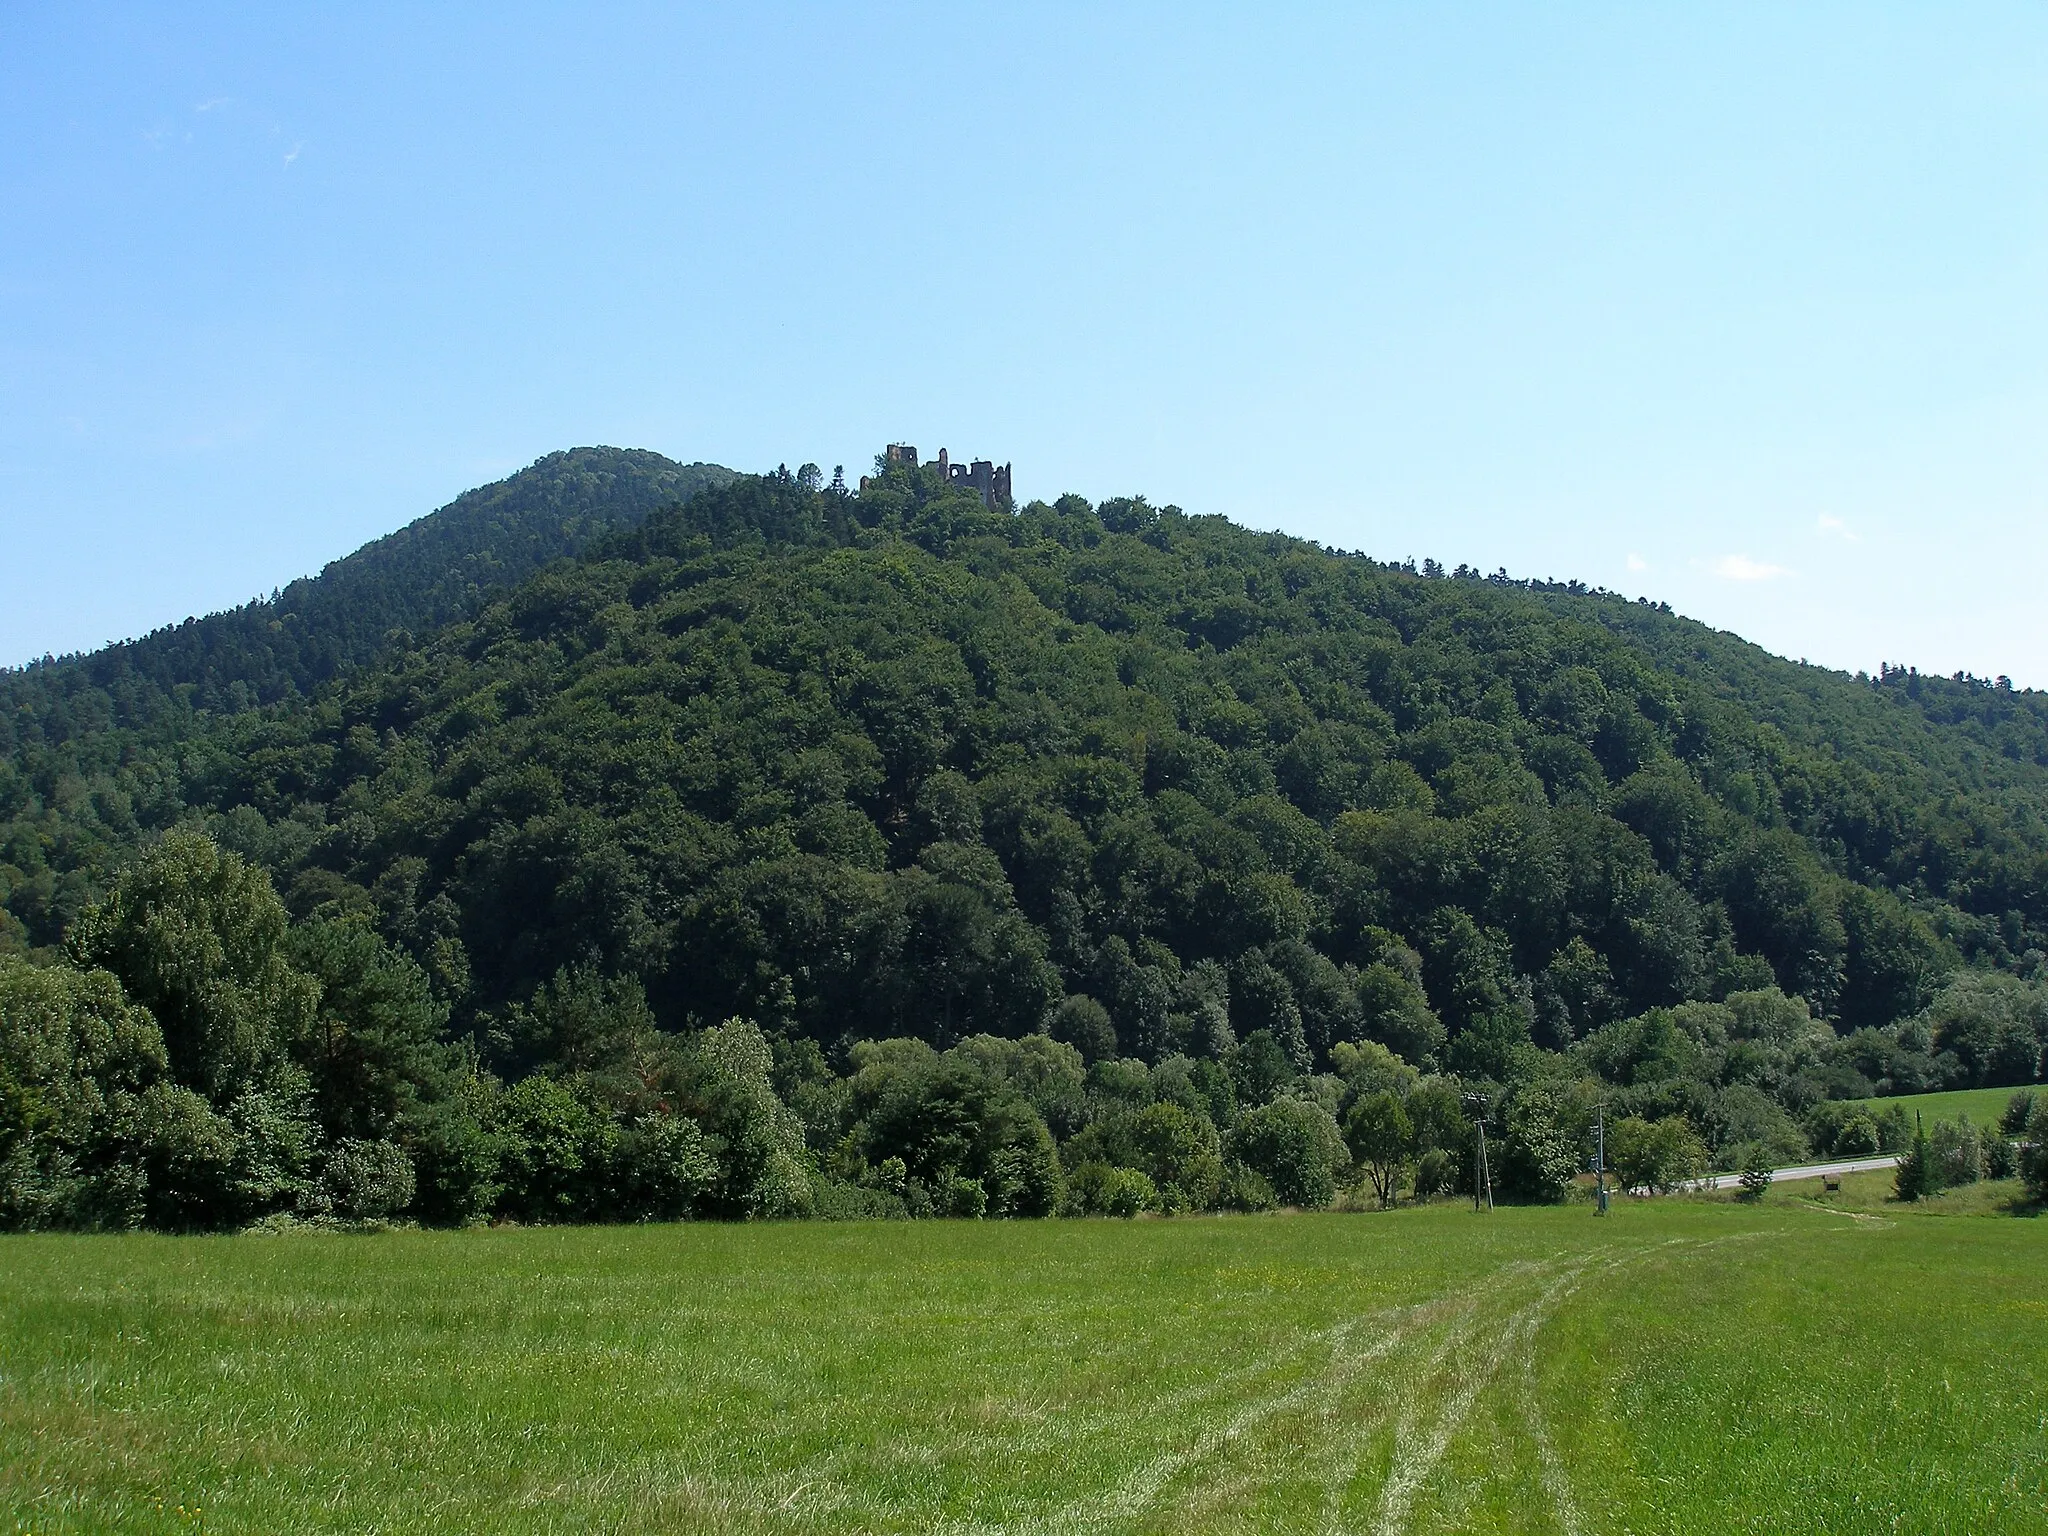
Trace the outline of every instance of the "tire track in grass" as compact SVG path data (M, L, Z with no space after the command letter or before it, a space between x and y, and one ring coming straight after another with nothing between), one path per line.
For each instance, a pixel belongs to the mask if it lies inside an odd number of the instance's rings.
M1392 1428L1397 1438L1413 1434L1423 1385L1435 1379L1448 1359L1484 1325L1478 1319L1486 1301L1497 1298L1503 1284L1548 1274L1551 1265L1526 1260L1512 1262L1479 1278L1477 1284L1468 1287L1469 1304L1448 1318L1454 1326L1408 1364L1408 1369L1394 1378L1397 1411ZM1367 1443L1388 1423L1385 1414L1369 1422L1355 1423L1341 1437L1333 1435L1324 1480L1324 1531L1332 1533L1343 1530L1342 1505L1346 1494L1357 1479Z
M1311 1410L1314 1424L1323 1428L1313 1441L1326 1447L1338 1433L1329 1427L1340 1417L1342 1392L1363 1365L1389 1360L1402 1347L1431 1332L1437 1324L1448 1321L1455 1325L1474 1303L1462 1297L1440 1297L1410 1309L1416 1316L1415 1325L1384 1341L1362 1355L1345 1361L1315 1384L1320 1387ZM1212 1481L1198 1486L1186 1514L1214 1509L1239 1499L1256 1474L1255 1468L1243 1467L1221 1482ZM1330 1479L1324 1478L1327 1499ZM1354 1434L1348 1438L1354 1442L1360 1437Z
M1588 1277L1697 1240L1676 1237L1656 1246L1615 1255L1546 1261L1515 1260L1468 1281L1459 1291L1348 1318L1328 1327L1296 1335L1245 1364L1147 1403L1086 1415L1088 1429L1113 1428L1120 1419L1176 1415L1202 1407L1320 1347L1328 1357L1290 1385L1257 1390L1223 1419L1145 1461L1100 1492L1074 1496L1044 1514L1013 1520L962 1519L937 1521L930 1528L954 1536L1077 1536L1125 1526L1146 1514L1179 1479L1211 1466L1231 1446L1281 1416L1307 1408L1325 1425L1342 1417L1342 1391L1363 1368L1422 1343L1411 1370L1390 1378L1399 1393L1394 1464L1383 1488L1373 1530L1405 1530L1423 1488L1508 1356L1528 1347L1549 1317ZM834 1447L793 1468L763 1500L761 1512L775 1516L854 1504L832 1485L850 1447ZM1583 1528L1571 1485L1535 1399L1533 1361L1525 1355L1520 1390L1548 1501L1567 1536ZM1345 1433L1328 1457L1345 1465L1325 1477L1325 1529L1340 1532L1343 1495L1356 1480L1364 1445L1388 1424L1382 1412ZM1030 1455L1076 1432L1075 1416L1054 1410L1023 1437L988 1447L992 1455ZM1248 1468L1189 1491L1201 1506L1216 1507L1240 1495L1258 1473ZM1455 1356L1472 1362L1433 1415L1426 1411L1432 1387ZM1503 1313L1495 1310L1504 1290L1527 1297ZM1376 1324L1382 1328L1354 1350L1351 1341ZM1326 1445L1340 1436L1315 1436Z
M1416 1303L1343 1319L1329 1327L1293 1335L1248 1362L1134 1407L1147 1417L1176 1416L1229 1392L1241 1383L1274 1372L1320 1344L1334 1351L1359 1327L1415 1311ZM988 1448L994 1453L1017 1458L1040 1453L1057 1442L1114 1427L1131 1416L1132 1408L1094 1408L1062 1412L1054 1408L1039 1414L1035 1430ZM839 1443L816 1452L785 1472L773 1488L761 1491L764 1510L787 1514L792 1499L806 1489L819 1493L831 1485L855 1449ZM968 1520L942 1523L934 1528L959 1536L1038 1528ZM786 1486L794 1490L778 1501L775 1491ZM1068 1512L1063 1508L1054 1518L1064 1518Z
M1407 1527L1417 1494L1442 1459L1458 1429L1464 1424L1485 1385L1496 1375L1502 1354L1531 1336L1543 1313L1576 1281L1584 1265L1559 1271L1530 1303L1511 1311L1497 1329L1471 1328L1447 1338L1422 1379L1407 1396L1396 1430L1394 1457L1372 1525L1377 1533L1398 1533ZM1471 1355L1474 1344L1490 1345L1482 1361L1460 1372L1457 1383L1434 1414L1426 1417L1421 1410L1419 1387L1435 1378L1443 1362L1455 1354Z
M1563 1536L1579 1536L1582 1528L1577 1502L1569 1477L1552 1441L1536 1388L1534 1357L1530 1355L1523 1358L1519 1393L1525 1423L1536 1448L1540 1478Z
M1109 1494L1072 1501L1043 1521L993 1528L1042 1536L1063 1536L1133 1519L1152 1506L1169 1485L1184 1472L1211 1460L1219 1451L1275 1417L1314 1402L1333 1405L1337 1393L1362 1367L1391 1355L1403 1345L1442 1322L1453 1323L1452 1340L1470 1335L1469 1318L1481 1307L1483 1295L1468 1290L1350 1319L1316 1337L1330 1340L1332 1357L1322 1372L1306 1377L1284 1392L1252 1399L1223 1423L1203 1432L1181 1448L1161 1454L1123 1479ZM1486 1274L1486 1283L1505 1276L1544 1275L1552 1266L1518 1259ZM1394 1325L1358 1351L1346 1353L1343 1347L1358 1328L1385 1319ZM1246 1480L1241 1475L1211 1494L1227 1495ZM1438 1363L1453 1345L1448 1344L1431 1357ZM1327 1405L1320 1416L1329 1417Z
M1655 1247L1627 1251L1598 1260L1589 1256L1561 1271L1531 1302L1509 1314L1491 1338L1484 1370L1466 1374L1449 1404L1439 1413L1429 1434L1419 1444L1412 1438L1416 1416L1407 1413L1400 1433L1410 1436L1411 1454L1404 1460L1399 1453L1383 1493L1375 1531L1396 1533L1408 1526L1416 1498L1488 1383L1496 1377L1508 1353L1521 1350L1518 1390L1528 1431L1537 1454L1539 1476L1558 1528L1568 1536L1576 1536L1582 1527L1577 1501L1561 1457L1557 1453L1535 1389L1534 1354L1528 1349L1552 1313L1575 1293L1590 1275L1605 1275L1674 1247L1703 1248L1758 1238L1766 1234L1742 1233L1711 1239L1670 1238ZM1441 1352L1431 1364L1431 1371L1444 1358Z
M1102 1493L1074 1498L1046 1516L1014 1523L950 1523L941 1528L957 1536L1077 1536L1132 1521L1152 1507L1176 1478L1211 1461L1222 1450L1274 1418L1336 1390L1360 1368L1391 1353L1409 1337L1458 1305L1456 1299L1432 1298L1422 1302L1358 1316L1303 1339L1294 1349L1276 1353L1285 1358L1311 1342L1328 1342L1330 1357L1325 1364L1284 1390L1254 1396L1223 1421L1199 1432L1184 1444L1155 1456ZM1346 1348L1360 1328L1384 1320L1392 1325L1357 1351Z
M1409 1526L1418 1496L1487 1386L1496 1378L1508 1357L1520 1350L1529 1427L1537 1451L1540 1479L1558 1525L1570 1536L1580 1529L1577 1503L1534 1396L1533 1356L1526 1352L1550 1316L1593 1274L1605 1274L1648 1255L1650 1249L1598 1259L1588 1256L1557 1270L1532 1300L1508 1313L1494 1328L1471 1329L1447 1342L1411 1391L1397 1433L1395 1456L1372 1527L1379 1533L1398 1533ZM1418 1400L1422 1382L1432 1378L1444 1359L1461 1345L1484 1347L1478 1368L1464 1370L1457 1387L1422 1432Z

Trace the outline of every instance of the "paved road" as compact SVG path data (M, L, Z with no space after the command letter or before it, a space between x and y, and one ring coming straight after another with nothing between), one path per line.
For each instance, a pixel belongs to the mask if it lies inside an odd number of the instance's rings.
M1836 1161L1776 1169L1773 1173L1773 1181L1809 1179L1848 1173L1892 1168L1900 1161L1895 1154L1878 1157ZM1701 1187L1712 1189L1738 1188L1741 1175L1732 1173L1709 1177L1701 1182Z

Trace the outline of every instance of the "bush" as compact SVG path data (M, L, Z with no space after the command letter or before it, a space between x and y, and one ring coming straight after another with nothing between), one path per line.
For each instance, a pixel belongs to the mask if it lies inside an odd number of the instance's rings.
M1843 1158L1874 1157L1880 1151L1880 1133L1876 1121L1866 1113L1856 1113L1842 1123L1834 1139L1832 1155Z
M2037 1200L2048 1199L2048 1095L2039 1095L2036 1099L2027 1127L2027 1139L2030 1144L2021 1161L2021 1172L2030 1198Z
M812 1178L812 1212L819 1220L855 1220L904 1219L909 1213L901 1196L880 1189L847 1183L818 1174Z
M1632 1115L1614 1124L1608 1135L1608 1160L1625 1189L1643 1188L1658 1194L1668 1193L1705 1172L1707 1161L1706 1147L1682 1116L1672 1115L1653 1122Z
M523 1080L505 1094L499 1108L498 1130L502 1139L503 1190L498 1208L522 1222L572 1221L589 1216L608 1161L610 1121L553 1078L537 1075Z
M687 1117L658 1114L638 1118L617 1138L612 1179L617 1192L618 1214L635 1219L681 1219L696 1213L698 1202L717 1186L719 1166L699 1127Z
M1985 1174L1988 1179L2001 1180L2015 1178L2019 1167L2019 1150L2016 1144L2003 1135L1994 1135L1986 1138L1984 1145L1984 1158Z
M1348 1152L1333 1117L1319 1105L1284 1095L1241 1116L1229 1143L1235 1156L1266 1179L1280 1203L1315 1209L1327 1207L1336 1195L1336 1171L1348 1163Z
M1450 1156L1441 1148L1431 1148L1423 1153L1417 1162L1413 1179L1413 1193L1416 1200L1426 1200L1448 1192L1454 1187L1456 1171Z
M232 1223L237 1209L232 1193L233 1166L237 1149L234 1129L195 1092L161 1083L152 1086L136 1100L135 1123L120 1138L138 1147L146 1177L145 1216L151 1227L172 1231L214 1228Z
M319 1185L323 1201L335 1216L354 1221L385 1220L397 1215L413 1202L416 1186L413 1165L403 1148L387 1140L344 1139L330 1153Z
M942 1202L943 1213L951 1218L978 1220L987 1215L989 1203L987 1191L979 1179L955 1176L948 1179L939 1192Z
M1161 1102L1122 1112L1081 1133L1070 1145L1068 1156L1078 1163L1095 1162L1141 1170L1149 1176L1167 1210L1199 1210L1213 1207L1223 1176L1217 1134L1207 1119L1176 1103Z
M1034 1218L1052 1215L1063 1197L1064 1179L1055 1142L1041 1120L1020 1102L1012 1106L1012 1125L1006 1133L1011 1139L988 1153L980 1181L988 1193L990 1215L1005 1218Z
M1158 1191L1149 1177L1139 1170L1099 1163L1088 1163L1075 1170L1069 1181L1069 1208L1080 1213L1130 1218L1143 1211L1157 1209L1159 1205Z
M488 1081L474 1078L448 1101L414 1110L403 1123L400 1136L411 1157L416 1179L414 1212L422 1222L458 1226L485 1220L493 1213L501 1191L502 1138L489 1128L485 1119L492 1114Z
M1984 1169L1981 1136L1965 1115L1955 1122L1939 1121L1930 1134L1929 1142L1937 1188L1959 1187L1977 1182L1982 1178Z
M1251 1213L1274 1210L1279 1202L1271 1184L1264 1176L1235 1159L1226 1163L1217 1204L1223 1209Z
M1938 1172L1938 1162L1933 1153L1931 1141L1922 1125L1916 1125L1913 1142L1901 1157L1895 1173L1895 1196L1902 1201L1915 1201L1938 1194L1941 1188Z
M2021 1090L2011 1096L2001 1117L1999 1128L2006 1136L2015 1138L2024 1136L2035 1107L2036 1095L2032 1090Z

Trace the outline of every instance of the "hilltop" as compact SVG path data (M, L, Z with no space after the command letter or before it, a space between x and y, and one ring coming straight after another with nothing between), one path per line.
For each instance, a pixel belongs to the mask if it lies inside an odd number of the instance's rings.
M229 712L305 693L414 632L425 633L471 609L485 592L519 582L552 560L575 555L600 533L730 481L734 472L705 463L679 464L646 450L588 447L552 453L511 477L467 492L449 504L327 566L316 576L295 580L268 599L156 630L146 637L0 674L0 749L25 740L52 745L109 725L138 726L184 707L206 713Z

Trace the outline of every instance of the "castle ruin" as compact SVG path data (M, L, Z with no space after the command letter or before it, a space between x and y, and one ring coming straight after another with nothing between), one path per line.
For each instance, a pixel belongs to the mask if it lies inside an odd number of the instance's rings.
M1009 507L1012 500L1012 473L1010 464L996 465L991 460L974 460L965 465L953 463L946 449L941 448L934 463L947 486L975 492L990 510ZM883 457L886 465L914 470L921 466L915 445L888 444ZM860 482L861 491L866 491L871 478L863 476Z

